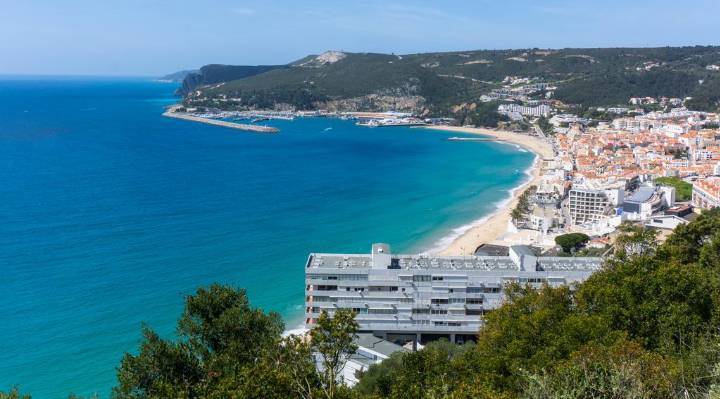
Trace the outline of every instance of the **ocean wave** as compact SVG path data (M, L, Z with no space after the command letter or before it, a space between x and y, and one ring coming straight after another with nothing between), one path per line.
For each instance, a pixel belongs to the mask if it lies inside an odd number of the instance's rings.
M533 171L540 161L540 156L536 153L532 164L522 172L526 175L526 178L517 186L507 190L508 196L494 204L494 208L489 214L482 217L462 226L452 229L450 233L442 237L438 240L429 248L420 253L426 255L435 254L444 250L452 244L457 239L475 227L483 224L500 211L506 208L514 198L517 191L525 188L533 180Z

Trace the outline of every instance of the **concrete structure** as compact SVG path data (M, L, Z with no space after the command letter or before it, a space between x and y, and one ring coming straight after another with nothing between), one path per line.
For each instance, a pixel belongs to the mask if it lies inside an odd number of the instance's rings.
M361 332L368 332L396 343L417 342L423 343L444 337L454 342L472 341L483 322L483 314L501 305L504 297L503 291L505 284L513 282L537 285L545 283L555 286L583 281L592 273L601 268L601 258L537 257L528 247L514 246L509 249L509 256L457 256L439 257L420 255L393 255L386 244L373 244L371 254L310 254L306 266L306 325L311 328L323 310L331 313L340 308L354 309Z

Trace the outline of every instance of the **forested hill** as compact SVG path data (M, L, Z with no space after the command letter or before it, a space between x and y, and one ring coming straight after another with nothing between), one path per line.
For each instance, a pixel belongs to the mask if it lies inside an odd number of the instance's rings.
M568 49L552 50L531 49L517 50L492 50L401 55L358 53L328 52L269 70L252 69L253 73L243 76L227 74L225 69L214 66L218 71L206 69L203 80L185 100L194 104L222 107L269 108L281 105L301 109L322 108L352 110L406 109L429 114L446 114L464 103L478 102L480 96L503 86L503 79L508 76L533 78L557 87L552 97L565 103L589 106L626 104L630 97L695 97L689 104L700 109L716 109L720 98L720 71L707 68L712 65L720 65L720 46L696 46L692 47Z

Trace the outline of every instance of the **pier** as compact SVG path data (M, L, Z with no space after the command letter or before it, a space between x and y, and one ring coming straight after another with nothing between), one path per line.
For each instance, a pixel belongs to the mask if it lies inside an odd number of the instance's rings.
M211 125L229 128L256 133L276 133L280 130L274 127L273 127L244 124L213 119L198 116L183 112L175 112L180 107L176 106L168 108L162 115L166 117L190 121L203 123Z

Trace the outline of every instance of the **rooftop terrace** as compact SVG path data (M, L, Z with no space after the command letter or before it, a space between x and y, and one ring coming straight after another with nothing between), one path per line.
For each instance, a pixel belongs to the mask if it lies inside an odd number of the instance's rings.
M521 270L520 265L516 263L508 256L442 256L390 254L389 251L384 254L390 258L389 265L385 267L381 266L374 268L390 269L423 270ZM372 254L334 254L312 253L308 259L307 268L362 269L370 269L374 266ZM602 265L602 259L597 257L537 257L537 271L573 270L590 271L598 270ZM518 251L522 248L513 248Z

